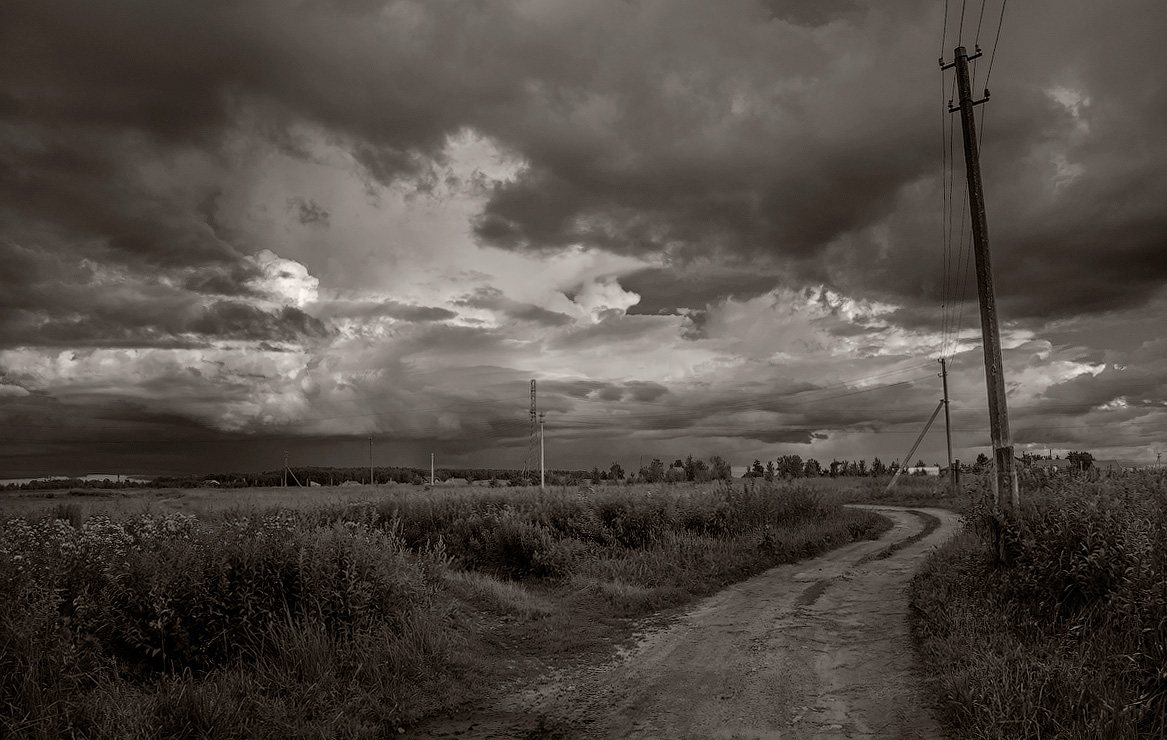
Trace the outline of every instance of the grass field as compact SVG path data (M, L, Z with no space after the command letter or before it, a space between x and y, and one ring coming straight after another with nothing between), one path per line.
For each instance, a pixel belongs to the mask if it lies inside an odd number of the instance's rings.
M0 735L19 738L274 737L374 737L558 664L604 653L629 634L631 620L705 595L777 564L803 559L858 538L878 537L888 522L868 512L846 510L812 485L737 484L731 486L691 485L564 489L433 489L410 487L135 491L128 495L4 494L0 503Z
M969 512L967 530L940 550L912 583L912 627L923 665L930 669L932 691L953 738L1167 738L1167 490L1163 476L1147 472L1098 478L1035 478L1022 481L1023 508L1018 514L997 520L982 506ZM998 557L993 529L1002 531L1003 559Z

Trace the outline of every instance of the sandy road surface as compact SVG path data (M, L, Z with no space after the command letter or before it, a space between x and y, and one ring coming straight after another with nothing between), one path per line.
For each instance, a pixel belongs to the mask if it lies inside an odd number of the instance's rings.
M920 701L906 625L907 599L904 588L929 551L952 535L958 525L956 514L940 509L912 509L869 506L893 520L895 526L878 541L854 543L804 563L777 567L707 598L666 626L643 633L635 646L607 664L547 676L538 685L504 699L492 709L430 723L410 735L414 737L535 738L728 738L754 739L843 738L940 739L943 734ZM937 528L919 540L930 525Z

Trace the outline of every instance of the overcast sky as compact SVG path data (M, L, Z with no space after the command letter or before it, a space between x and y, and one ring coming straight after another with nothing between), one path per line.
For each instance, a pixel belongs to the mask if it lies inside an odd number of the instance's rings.
M721 454L737 466L790 453L817 458L902 458L941 396L938 357L949 355L955 454L966 461L989 447L976 289L967 269L960 121L946 112L953 77L936 63L959 43L982 46L973 88L993 91L982 113L982 159L1014 439L1020 451L1072 450L1153 463L1167 436L1167 65L1161 63L1167 4L1160 0L1010 2L995 45L1002 0L939 0L413 0L107 0L103 3L3 0L0 16L0 477L89 472L153 473L278 469L287 449L295 465L367 464L370 434L377 465L468 465L522 467L527 450L529 380L538 379L549 466L583 468ZM938 424L917 457L944 462L943 427Z

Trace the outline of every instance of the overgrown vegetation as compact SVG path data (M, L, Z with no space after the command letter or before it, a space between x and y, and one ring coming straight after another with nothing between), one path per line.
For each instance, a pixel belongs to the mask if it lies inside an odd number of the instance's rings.
M708 593L778 563L795 561L855 539L876 536L887 522L873 515L824 503L807 488L743 485L654 489L568 489L545 493L527 489L400 492L374 502L321 505L298 509L212 511L202 515L137 513L118 520L65 506L36 521L13 517L0 524L0 735L16 738L277 737L380 737L505 678L500 657L541 660L558 651L594 648L612 637L611 624Z
M1022 485L1024 505L1018 514L997 518L982 504L969 512L967 531L941 549L912 583L913 631L944 718L954 738L1167 738L1167 492L1162 475L1145 472L1106 477L1035 476ZM1002 558L995 547L994 527L1002 533Z

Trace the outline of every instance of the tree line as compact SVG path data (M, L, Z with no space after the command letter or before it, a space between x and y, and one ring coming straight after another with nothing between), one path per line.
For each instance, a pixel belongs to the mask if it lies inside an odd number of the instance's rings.
M611 483L707 482L732 479L732 467L723 457L714 454L708 461L690 455L666 465L657 457L630 475L618 462L606 468L594 467L591 471L564 469L546 470L547 484L567 485ZM119 481L57 478L3 485L2 490L95 489L128 488L188 488L216 485L222 487L277 487L285 484L285 473L282 469L257 473L233 473L155 477L149 480L125 479ZM815 459L792 454L767 461L755 460L740 477L759 478L769 481L824 477L876 477L894 475L900 467L896 461L888 464L876 456L869 465L865 457L857 460L835 459L825 466ZM433 472L438 483L460 478L469 482L488 481L497 486L539 485L539 471L484 468L442 468ZM286 485L341 485L347 483L367 484L370 479L369 467L294 467L287 470ZM377 467L372 470L373 484L425 484L431 481L429 469L405 467ZM1094 462L1090 452L1071 451L1065 456L1075 470L1089 470ZM962 472L984 472L990 465L990 459L982 452L973 464L961 464ZM1027 453L1022 456L1023 463L1045 458ZM919 460L904 473L925 467L924 460Z

